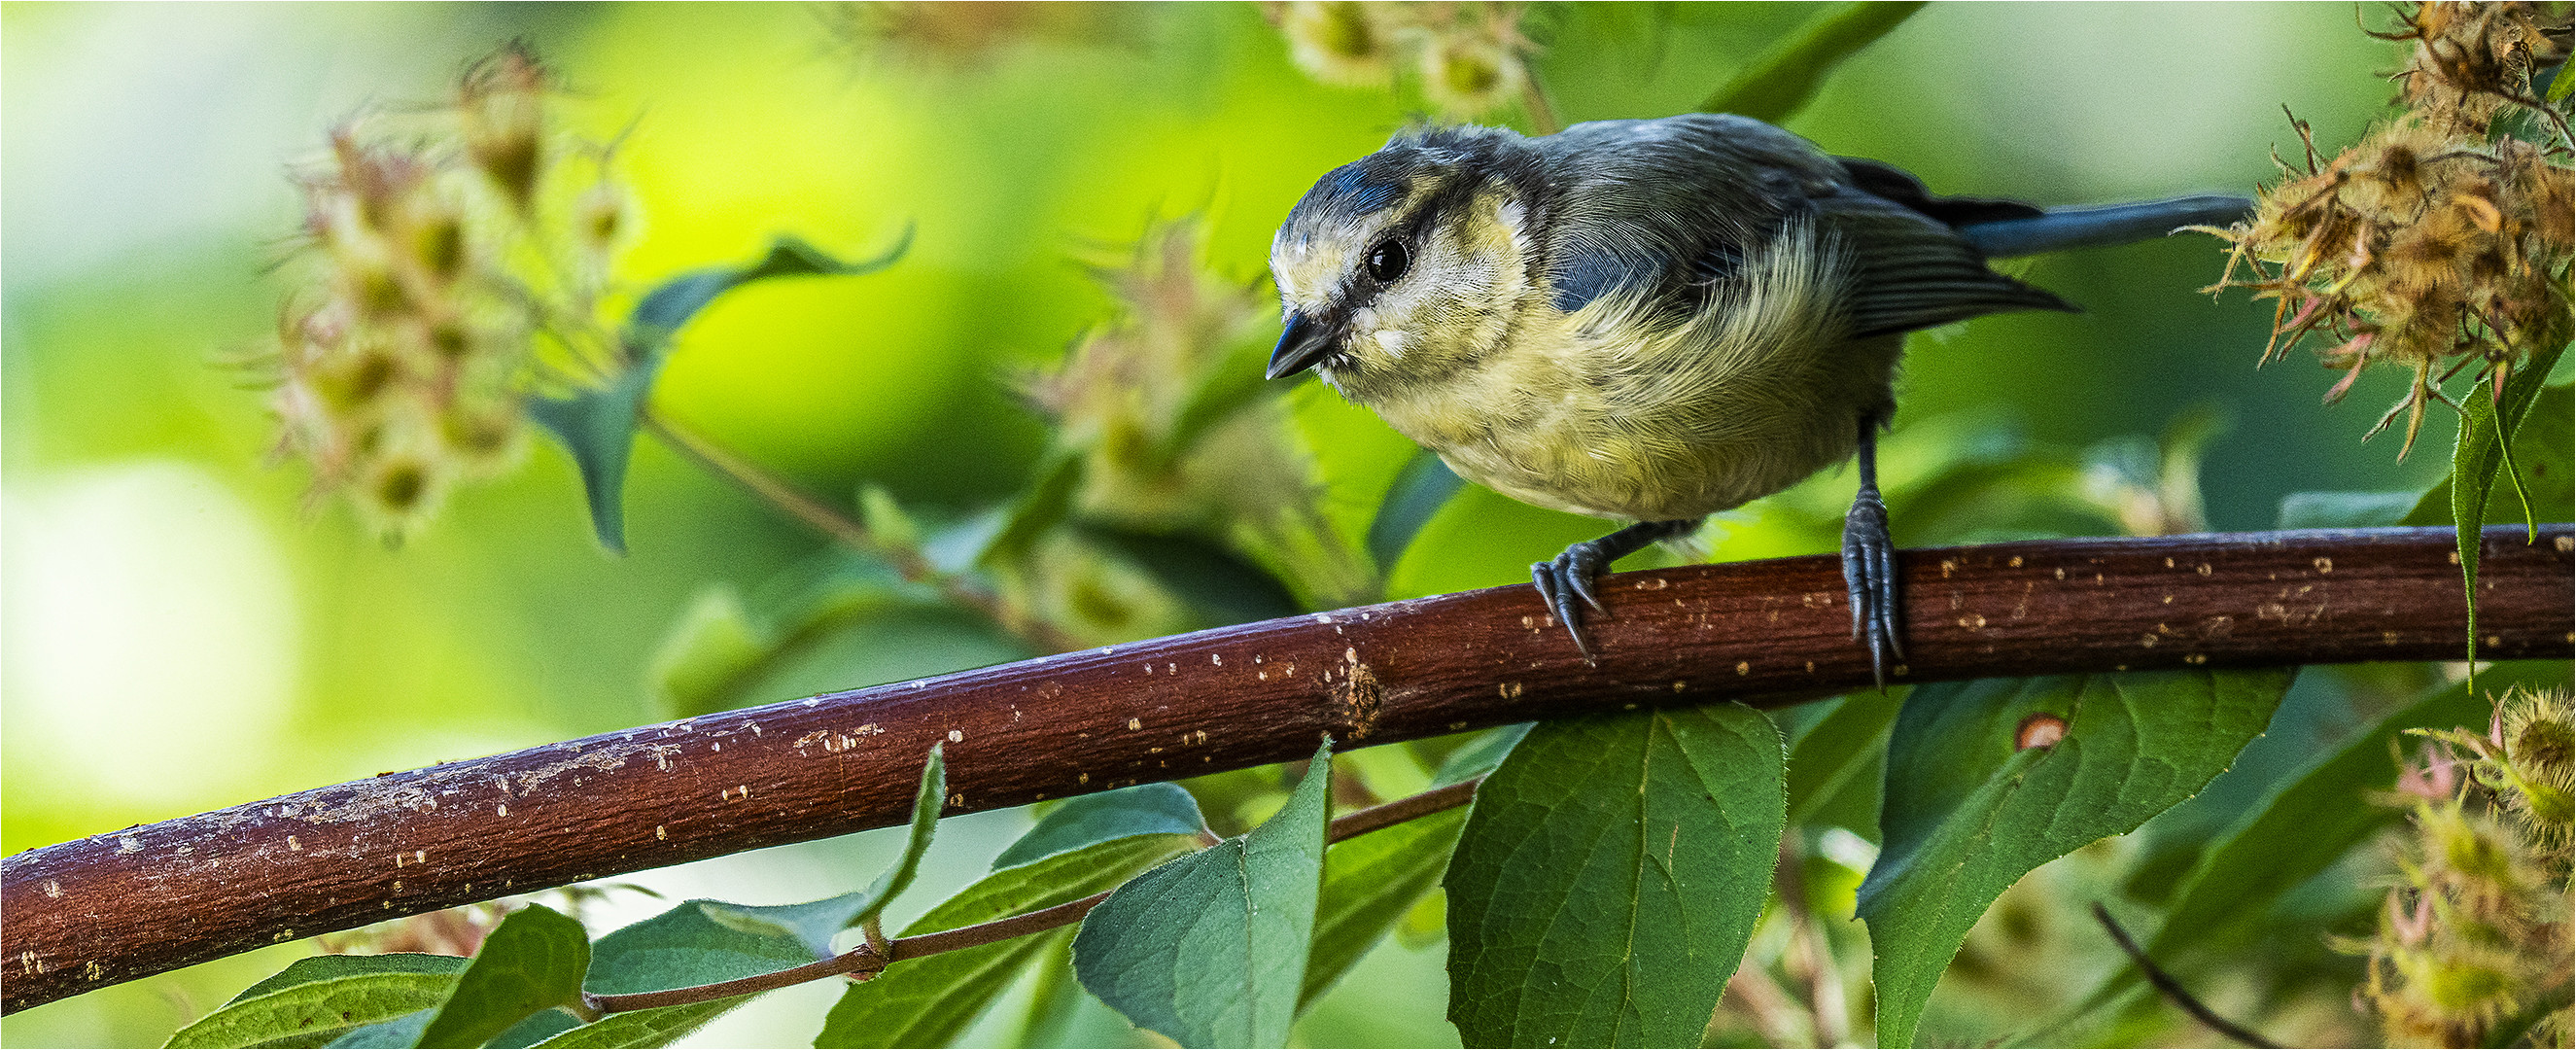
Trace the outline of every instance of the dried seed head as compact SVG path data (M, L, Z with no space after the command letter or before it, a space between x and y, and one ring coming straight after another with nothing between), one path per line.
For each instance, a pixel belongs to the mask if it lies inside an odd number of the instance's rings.
M515 41L471 67L459 83L457 104L466 156L522 212L532 208L545 160L544 94L549 90L549 75L526 45Z
M1279 25L1289 44L1292 58L1299 67L1323 83L1357 87L1385 87L1392 78L1399 26L1394 5L1337 0L1296 0L1276 12Z

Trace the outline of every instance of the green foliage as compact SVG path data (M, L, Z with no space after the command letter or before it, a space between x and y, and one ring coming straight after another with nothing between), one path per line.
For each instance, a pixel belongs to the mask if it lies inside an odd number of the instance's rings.
M277 974L252 985L223 1006L179 1030L165 1045L175 1048L270 1046L321 1046L353 1028L379 1023L434 1008L447 999L470 960L453 956L399 953L374 956L327 955L298 960Z
M748 1002L753 996L738 996L616 1014L566 1030L529 1045L550 1050L602 1050L609 1048L662 1047L689 1035L713 1019Z
M1465 824L1465 810L1448 810L1332 845L1326 852L1324 877L1299 1002L1301 1010L1316 999L1387 935L1439 882Z
M1063 950L1064 934L1002 941L895 963L874 978L851 987L834 1006L814 1044L819 1047L945 1046L960 1034L1008 987L1010 977L1031 961ZM993 872L926 914L903 931L905 937L940 932L1062 904L1114 888L1147 868L1198 845L1196 834L1148 833L1115 837Z
M1724 705L1571 719L1534 727L1484 782L1444 882L1449 899L1451 1016L1468 1045L1695 1046L1761 912L1785 821L1782 744L1769 721L1746 707Z
M619 340L623 358L605 385L564 396L535 398L528 406L529 416L550 431L571 454L582 476L592 520L601 543L613 552L624 553L623 490L634 433L676 335L698 313L727 292L750 283L783 276L853 276L875 272L893 264L911 245L909 228L894 247L877 258L845 263L793 237L781 237L761 260L745 265L701 268L670 278L641 298Z
M1436 455L1426 450L1416 450L1388 490L1370 524L1367 539L1369 553L1381 573L1390 571L1433 515L1467 484Z
M2183 671L1942 683L1915 687L1898 718L1888 756L1882 818L1883 851L1860 889L1856 908L1873 936L1880 1044L1912 1045L1916 1021L1938 978L1987 904L2028 871L2103 837L2125 833L2201 789L2266 725L2293 677L2287 670L2237 672Z
M1324 834L1331 763L1331 741L1319 745L1307 775L1280 811L1250 833L1164 865L1120 887L1086 917L1074 944L1075 972L1084 987L1137 1024L1188 1046L1285 1046L1300 998L1325 862Z
M1070 799L1048 812L1037 824L994 859L991 867L996 871L1034 862L1115 839L1147 835L1201 835L1206 826L1194 797L1184 788L1160 781Z
M454 990L419 1034L417 1046L473 1047L481 1045L546 1009L578 1002L592 956L590 939L578 921L533 903L509 915L486 939L470 965L459 976Z

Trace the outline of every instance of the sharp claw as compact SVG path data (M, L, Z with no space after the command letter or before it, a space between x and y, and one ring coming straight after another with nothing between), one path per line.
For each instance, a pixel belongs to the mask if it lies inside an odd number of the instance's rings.
M1565 627L1580 653L1588 660L1593 657L1582 630L1569 585L1568 577L1581 578L1561 557L1556 562L1536 562L1532 568L1534 584L1548 610Z

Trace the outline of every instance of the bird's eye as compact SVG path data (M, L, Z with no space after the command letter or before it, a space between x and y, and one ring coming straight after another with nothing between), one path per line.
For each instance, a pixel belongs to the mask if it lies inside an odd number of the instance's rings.
M1372 249L1366 260L1366 270L1373 280L1381 284L1391 283L1401 278L1408 270L1410 262L1409 251L1400 241L1390 240L1379 244Z

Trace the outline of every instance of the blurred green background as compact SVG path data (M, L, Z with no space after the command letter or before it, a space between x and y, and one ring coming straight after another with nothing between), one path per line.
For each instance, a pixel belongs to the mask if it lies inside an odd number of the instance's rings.
M302 467L266 465L273 425L259 394L220 362L273 330L280 288L267 277L300 213L283 165L317 152L326 126L365 107L442 98L464 64L516 36L534 44L611 135L633 123L622 157L646 225L620 276L641 284L692 266L751 258L778 232L857 255L917 223L912 254L875 278L774 282L727 297L686 332L657 396L660 409L822 494L877 482L913 506L966 511L1021 485L1046 435L1003 382L1109 319L1110 297L1074 260L1138 240L1156 219L1203 214L1214 268L1253 281L1275 224L1319 173L1372 149L1424 104L1411 93L1321 87L1290 65L1281 38L1252 4L1135 5L956 53L850 43L830 10L800 5L128 4L0 4L0 507L0 851L9 852L341 780L656 721L646 667L693 595L719 581L757 592L825 543L646 439L629 486L630 557L608 557L593 543L569 460L541 442L506 480L461 491L428 530L389 550L337 503L307 507ZM2075 203L2251 186L2291 134L2283 103L2339 144L2381 110L2394 51L2357 33L2342 4L1935 5L1853 60L1789 126L1835 152L1902 164L1939 191ZM2263 529L2290 491L2418 487L2438 478L2450 440L2437 413L2420 456L2395 465L2396 440L2358 441L2404 378L2372 375L2342 408L2316 407L2329 378L2303 358L2255 371L2270 308L2195 294L2219 272L2216 241L2191 237L2040 259L2017 271L2089 312L1985 318L1912 347L1890 463L1936 456L1934 444L2003 428L2065 448L2160 430L2181 410L2211 405L2231 420L2203 475L2214 528ZM1813 8L1733 3L1643 16L1609 6L1540 12L1553 30L1535 69L1567 121L1684 112ZM0 1025L12 1045L146 1045L307 948L292 944L24 1012ZM1399 595L1525 581L1528 563L1600 528L1471 490L1443 511L1393 578ZM969 621L915 617L869 623L772 685L777 699L1008 660L1013 645ZM1310 1043L1449 1044L1439 950L1385 946L1301 1024ZM838 893L895 848L863 834L635 876L664 894L778 903ZM1336 435L1327 505L1371 509L1410 446L1310 382L1290 395L1313 431ZM700 1033L696 1045L804 1044L837 990L827 983L772 996ZM974 875L1028 820L1003 812L950 821L911 913ZM590 916L601 931L660 907L633 896ZM1121 1046L1140 1037L1104 1013L1086 1035ZM1801 497L1847 500L1850 478L1826 476Z

